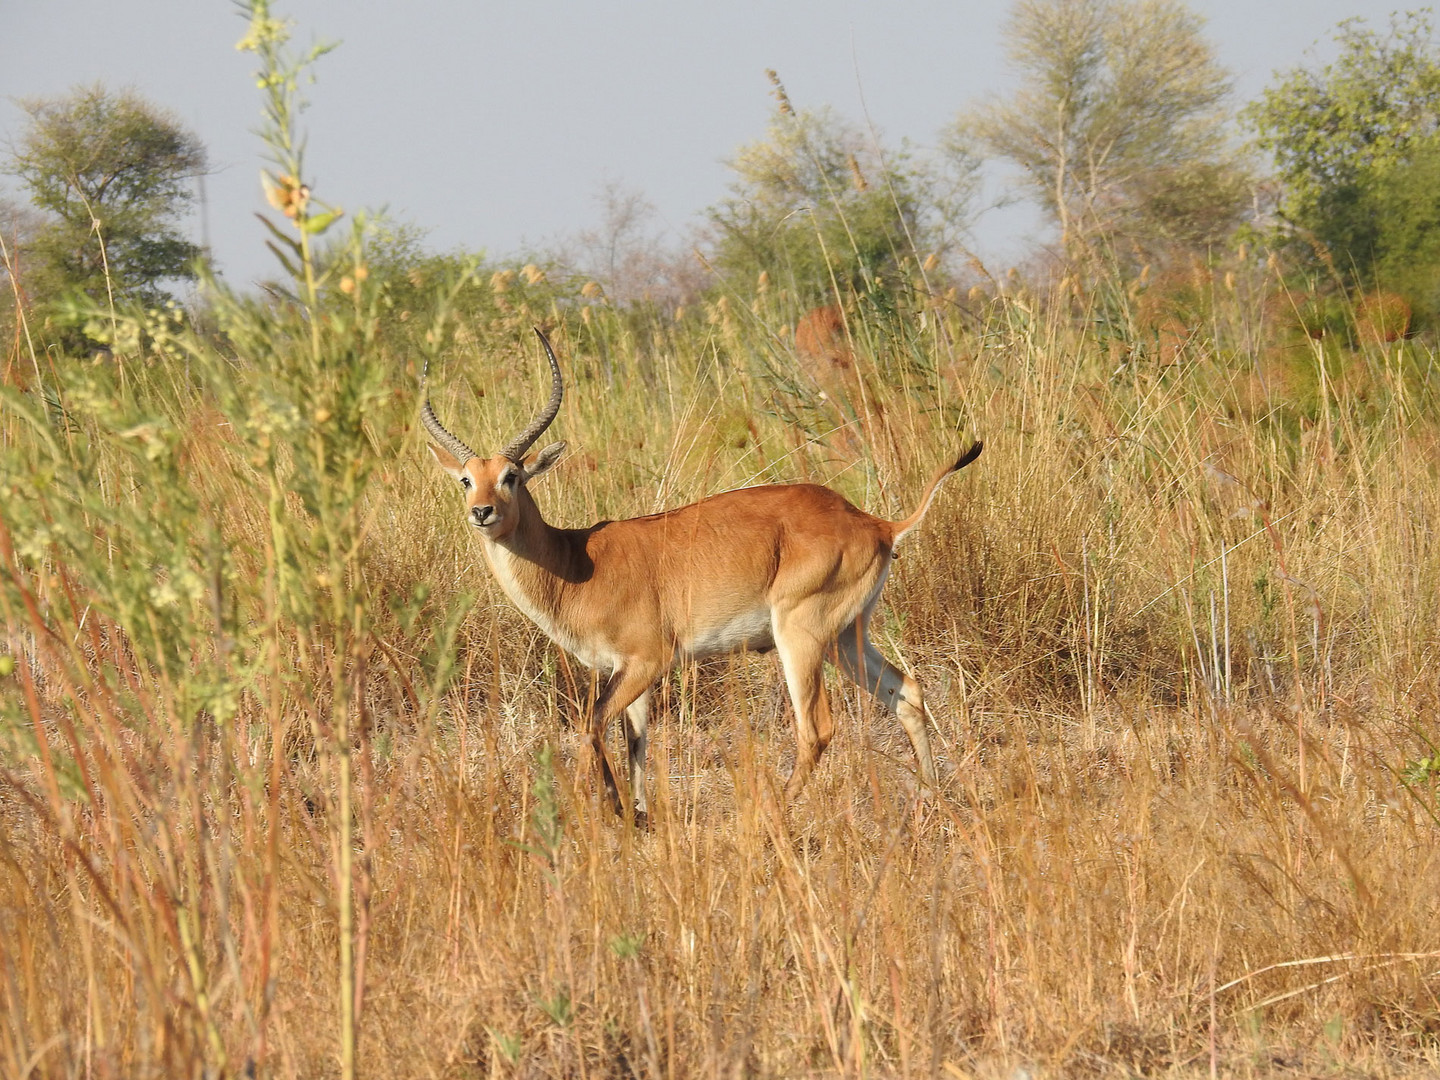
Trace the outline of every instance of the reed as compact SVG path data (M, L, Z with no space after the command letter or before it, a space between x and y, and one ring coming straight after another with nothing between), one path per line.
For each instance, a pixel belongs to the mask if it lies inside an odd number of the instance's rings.
M317 251L328 210L303 200L292 97L303 64L258 3L256 45L272 84L276 233L292 294L263 302L212 290L216 337L165 313L121 319L113 363L54 362L0 396L0 703L0 1067L6 1075L886 1076L1415 1074L1440 1069L1437 687L1440 487L1435 355L1423 341L1316 342L1286 328L1279 272L1253 257L1192 289L1184 347L1168 351L1127 286L993 289L963 301L896 286L886 306L855 300L849 328L865 394L820 396L798 367L783 332L804 314L770 288L676 318L610 304L534 273L461 275L401 325L398 283L369 270L365 230ZM934 722L941 790L922 798L900 727L849 690L834 690L840 733L797 803L781 804L791 721L773 657L740 657L676 671L656 694L651 830L625 829L574 772L591 677L502 600L416 425L420 369L441 414L489 448L531 412L545 375L528 323L551 325L570 388L555 429L573 449L536 495L560 524L645 513L743 483L804 478L831 483L869 511L895 515L965 437L984 435L985 457L944 492L896 565L876 643L922 677Z

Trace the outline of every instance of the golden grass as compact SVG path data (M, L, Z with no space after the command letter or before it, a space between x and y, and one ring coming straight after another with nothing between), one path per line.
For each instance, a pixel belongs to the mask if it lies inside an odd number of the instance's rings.
M949 484L897 563L877 644L923 679L933 717L943 790L918 797L909 747L895 722L837 686L839 734L798 803L778 800L794 744L774 659L742 657L677 672L662 685L653 730L653 829L629 831L573 773L589 677L504 603L417 433L373 474L351 589L366 607L363 635L280 615L267 597L276 564L263 477L204 390L171 394L189 484L219 518L240 579L232 602L261 622L256 667L229 722L218 723L131 649L62 546L28 554L3 509L6 642L22 668L2 682L9 736L0 756L0 1070L9 1076L332 1075L338 1062L335 753L327 748L332 662L361 670L353 841L360 1072L390 1076L1169 1076L1413 1075L1440 1072L1440 833L1436 799L1440 483L1433 355L1411 343L1289 356L1239 348L1219 319L1172 364L1125 363L1073 318L1024 298L995 301L978 323L911 316L902 332L864 322L856 346L879 400L834 407L805 394L766 314L636 331L602 310L565 341L569 392L555 431L573 450L536 496L558 524L643 513L746 482L801 477L831 481L868 510L899 517L931 469L972 433L987 439L981 461ZM438 412L473 445L494 446L534 408L542 370L533 349L474 336L431 373ZM478 595L458 629L455 676L432 694L441 624ZM144 511L156 492L117 483L135 464L105 456L113 499ZM801 432L850 418L864 452ZM412 383L396 364L394 424L413 417ZM1295 386L1254 386L1257 371L1283 360ZM22 454L35 438L10 411L5 444ZM223 655L213 637L192 644L197 669ZM1335 364L1363 367L1365 384L1329 381Z

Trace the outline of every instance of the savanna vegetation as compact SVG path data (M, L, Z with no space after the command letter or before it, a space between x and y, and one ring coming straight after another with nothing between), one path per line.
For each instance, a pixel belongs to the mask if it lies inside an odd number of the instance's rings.
M314 55L292 53L287 25L254 0L244 43L260 65L276 279L260 296L233 291L198 267L203 299L191 312L109 286L32 298L12 241L5 249L12 325L0 413L0 1068L13 1077L132 1076L1413 1076L1440 1073L1440 535L1440 368L1423 317L1394 333L1372 300L1390 254L1342 266L1304 222L1318 202L1290 186L1275 220L1248 218L1230 203L1246 164L1175 143L1176 173L1134 176L1165 127L1077 181L1044 173L1066 241L1050 261L997 276L947 250L976 137L1002 148L999 101L956 126L950 172L878 152L780 95L770 152L744 150L734 199L711 212L707 275L611 245L626 293L542 259L512 267L430 252L405 228L341 215L307 188L295 93ZM643 514L745 483L817 479L878 515L902 516L936 465L977 434L987 445L899 550L875 642L925 683L941 781L922 791L900 726L847 686L833 688L840 732L798 801L779 795L794 752L789 707L773 656L740 656L680 669L660 685L652 722L650 828L627 828L576 765L593 679L502 598L417 425L422 375L446 425L487 451L531 416L547 384L530 326L546 326L564 360L568 393L554 431L572 450L535 493L552 522ZM1136 20L1122 43L1082 19L1016 41L1028 63L1058 41L1070 71L1134 104L1138 44L1197 36L1178 5L1092 3ZM838 307L853 377L820 384L796 358L793 327L823 302ZM1194 164L1226 180L1164 195L1196 210L1182 236L1165 234L1160 190ZM1405 190L1428 158L1393 153L1364 198ZM1124 127L1099 107L1067 128L1084 154ZM611 241L643 235L617 195ZM1213 119L1165 98L1182 133ZM1016 19L1082 9L1025 1Z

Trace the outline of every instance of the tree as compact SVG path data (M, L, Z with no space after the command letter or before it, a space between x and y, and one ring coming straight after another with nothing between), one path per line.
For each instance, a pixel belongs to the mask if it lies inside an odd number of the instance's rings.
M1249 194L1248 174L1227 143L1225 106L1231 83L1202 34L1202 20L1177 0L1017 0L1004 30L1009 56L1022 81L1013 98L985 103L959 118L952 134L959 145L977 144L983 152L1009 160L1024 169L1040 203L1054 217L1065 256L1078 264L1094 257L1101 246L1141 249L1146 258L1173 247L1200 250L1227 237L1239 221Z
M602 214L600 226L582 231L565 240L554 254L556 262L574 273L599 282L610 301L625 307L652 303L668 310L692 302L709 283L707 274L688 243L678 243L656 224L657 210L642 192L609 180L594 197Z
M1283 228L1307 257L1325 251L1344 278L1365 288L1379 284L1408 290L1433 313L1436 299L1418 295L1433 290L1440 255L1440 109L1440 57L1428 18L1419 12L1393 16L1387 38L1354 19L1340 23L1334 36L1340 55L1329 65L1293 68L1245 110L1244 116L1257 132L1259 145L1273 155L1283 190L1279 211Z
M1440 139L1428 138L1412 146L1406 160L1372 178L1363 201L1373 212L1374 255L1367 272L1357 282L1366 288L1397 292L1408 300L1415 313L1433 325L1440 317ZM1363 265L1362 260L1353 256L1345 261L1358 272Z
M202 252L181 233L180 222L193 197L189 181L204 171L207 157L201 142L172 116L128 90L113 94L97 84L53 99L27 99L20 103L30 120L8 170L21 180L33 204L49 218L35 236L28 254L28 285L33 296L53 299L69 289L79 289L101 303L123 297L151 304L164 297L163 281L194 277L191 264Z
M934 250L944 242L942 223L952 223L962 215L966 200L965 177L952 182L949 201L937 197L943 180L919 166L907 153L888 156L872 141L827 110L795 112L777 78L771 73L779 103L766 138L741 147L730 164L736 175L729 197L707 211L712 228L714 265L723 275L749 285L764 271L804 303L832 296L835 289L869 289L886 270L924 250Z
M23 253L27 251L40 225L39 215L28 207L19 206L0 198L0 351L4 352L0 364L0 384L8 384L25 376L16 374L34 362L29 349L23 313L25 298L23 283L26 268Z

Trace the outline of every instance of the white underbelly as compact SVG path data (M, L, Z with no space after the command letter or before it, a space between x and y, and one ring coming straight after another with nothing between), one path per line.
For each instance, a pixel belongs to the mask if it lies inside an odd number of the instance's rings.
M743 650L764 651L774 647L769 607L743 613L715 626L694 629L677 643L680 651L687 656L695 658L732 653Z

